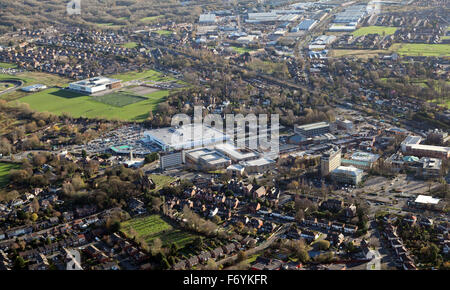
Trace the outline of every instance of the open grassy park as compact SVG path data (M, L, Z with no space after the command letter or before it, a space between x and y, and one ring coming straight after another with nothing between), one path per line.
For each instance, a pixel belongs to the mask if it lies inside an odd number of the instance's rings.
M164 77L164 75L160 72L153 70L145 70L147 71L137 72L129 72L121 74L119 74L111 76L113 78L122 80L124 82L134 80L139 80L146 81L144 80L159 81L169 81L174 79L169 77Z
M0 162L0 188L1 188L7 185L9 180L9 174L12 169L16 169L19 168L19 165L11 163L6 163Z
M173 32L169 30L156 30L155 32L161 35L171 35Z
M150 111L154 111L159 103L165 99L169 94L169 90L157 90L138 93L134 92L131 87L122 89L102 96L90 96L59 88L67 86L70 80L47 74L39 73L28 73L18 74L14 76L0 74L0 81L3 79L19 79L23 81L25 86L38 83L46 84L49 88L40 92L34 93L26 93L19 90L1 97L7 100L17 100L21 102L29 104L31 108L37 111L49 112L59 115L66 113L74 117L100 118L130 121L143 121L147 118ZM172 81L173 78L166 76L159 72L154 70L149 70L140 72L130 72L111 76L124 82L135 80L158 82L165 81Z
M450 57L450 44L427 44L405 43L394 43L390 48L385 50L355 49L334 49L330 50L330 56L335 57L354 56L363 58L376 57L380 54L384 54L397 53L402 56L417 56L440 57Z
M152 174L148 176L150 177L148 178L152 179L156 186L155 189L156 191L166 186L170 186L168 185L176 180L176 178L170 176L157 174Z
M400 55L405 56L427 56L446 57L450 57L450 44L431 44L409 43L396 43L391 46L390 50L395 51Z
M7 68L5 69L10 68L17 68L17 65L15 64L10 63L0 62L0 68Z
M253 49L252 49L244 47L231 46L232 49L238 53L243 54L247 52L250 52L255 50Z
M126 42L128 43L124 43L122 46L125 48L131 48L129 49L136 48L138 46L136 42Z
M170 246L172 243L176 243L179 248L182 248L193 241L197 236L195 235L173 226L160 215L155 214L149 216L136 218L126 221L121 224L121 231L127 236L131 238L135 233L138 238L144 239L150 246L156 238L160 238L164 245Z
M155 16L151 16L142 18L138 21L145 23L151 23L155 21L160 17L162 17L162 15L159 15Z
M5 80L20 80L23 82L23 86L27 86L37 84L43 84L48 86L46 87L59 86L66 86L70 80L56 75L46 73L38 72L21 72L23 73L18 73L14 75L4 74L0 74L0 81ZM18 90L11 92L0 96L0 99L4 99L10 101L19 99L27 95L28 93Z
M367 27L362 27L356 30L352 33L355 37L364 35L373 34L384 35L382 34L386 35L384 36L394 34L397 29L396 27L375 26L369 26Z
M163 100L168 94L168 90L160 90L144 96L132 96L126 93L122 94L114 93L110 94L112 98L108 100L108 95L97 97L79 94L71 91L55 88L51 88L37 93L31 94L19 99L20 102L28 103L32 109L39 111L47 111L59 115L66 113L74 117L78 117L115 119L133 121L143 121L148 117L148 113L156 109L157 104Z

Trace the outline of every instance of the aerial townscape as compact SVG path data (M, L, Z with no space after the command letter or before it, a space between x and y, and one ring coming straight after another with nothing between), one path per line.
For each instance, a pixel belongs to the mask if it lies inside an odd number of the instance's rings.
M23 1L1 0L0 5L0 270L443 270L450 270L450 170L450 1L442 0L74 0Z

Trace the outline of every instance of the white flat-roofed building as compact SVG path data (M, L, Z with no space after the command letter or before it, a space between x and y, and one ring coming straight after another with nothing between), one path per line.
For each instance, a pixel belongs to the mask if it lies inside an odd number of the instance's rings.
M40 84L34 84L36 85L32 85L21 88L22 91L29 92L35 92L46 89L47 87L46 85Z
M257 38L258 40L258 36L256 35L249 35L245 36L242 36L236 39L236 41L243 44L247 44L252 42L256 40Z
M213 152L203 155L199 157L199 164L203 169L208 170L213 170L222 169L226 168L231 165L231 160L216 151L213 151Z
M336 41L337 37L333 35L320 35L322 36L318 36L315 40L310 43L309 48L310 50L325 49L327 45L334 43L332 42Z
M425 178L435 178L440 176L442 172L442 161L441 159L425 157L422 157L418 162L421 166L422 164L421 171L421 175Z
M356 30L356 25L352 25L346 24L348 25L336 24L332 24L328 30L334 32L339 32L341 31L348 32Z
M353 129L353 122L349 120L338 120L340 119L336 120L336 124L338 128L344 130L348 131L352 131Z
M108 89L119 88L121 87L121 80L113 79L100 76L88 79L79 81L69 84L69 89L82 93L92 94L98 92L103 91Z
M306 137L311 137L319 135L322 135L330 132L330 127L329 123L325 122L319 122L317 123L313 123L304 125L296 126L294 129L295 133L299 134Z
M276 164L275 160L267 158L260 158L258 159L241 162L241 166L242 164L245 168L245 171L250 174L257 173L261 173L265 172L274 168Z
M231 165L231 160L217 151L212 149L206 148L198 148L192 150L186 151L185 155L186 159L186 163L192 167L201 170L213 170L222 169L226 168Z
M207 24L215 23L217 22L217 18L215 14L211 13L206 13L208 14L201 14L199 17L199 23L209 23Z
M215 145L215 149L217 150L228 157L234 162L239 162L257 159L260 155L252 151L245 149L244 150L236 148L235 146L229 143L221 143L223 144L219 144Z
M331 178L337 182L342 183L352 184L356 185L360 183L362 179L363 174L363 170L350 166L339 166L331 172Z
M275 13L271 12L264 12L260 13L248 13L248 19L246 19L246 22L251 23L270 22L278 21L279 17L280 16Z
M239 164L233 164L229 166L228 166L226 170L227 170L227 173L230 173L233 177L233 175L242 176L244 174L245 168L245 167Z
M418 195L414 202L417 203L422 204L426 204L437 205L439 203L440 199L431 197L431 196L422 195Z
M377 162L380 157L380 155L366 152L359 151L354 153L353 153L351 157L352 160L361 161L367 162L371 164L371 168L375 162Z
M411 136L407 136L401 144L401 148L403 152L406 152L406 146L409 145L415 145L420 144L421 140L422 142L422 137L418 136L409 135Z
M194 123L181 126L182 127L169 127L151 130L144 132L144 137L143 141L146 142L153 143L161 147L162 151L167 151L196 148L203 146L213 145L218 143L227 142L230 138L229 136L218 130L200 123Z

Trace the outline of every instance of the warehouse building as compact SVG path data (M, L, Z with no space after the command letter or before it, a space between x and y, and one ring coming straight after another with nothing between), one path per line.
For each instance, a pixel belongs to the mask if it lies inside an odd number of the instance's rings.
M34 84L36 85L32 85L21 88L22 91L29 92L35 92L46 89L47 87L46 85L40 84Z
M267 158L261 158L259 159L241 162L241 165L245 167L245 172L249 174L258 174L263 173L269 170L271 170L275 167L276 163L274 160Z
M186 149L191 149L199 147L212 145L228 141L230 137L211 127L204 125L201 123L194 123L181 126L155 129L144 132L144 136L143 141L154 144L161 148L162 151L168 151Z
M253 151L246 149L239 149L237 148L233 145L229 143L221 143L223 144L219 144L215 145L215 149L232 160L234 162L239 163L239 162L251 160L258 159L259 155L259 154Z
M204 24L209 24L216 23L217 21L216 15L212 13L207 13L209 14L201 14L199 17L199 23Z
M325 134L330 132L330 127L329 123L325 122L317 122L319 123L315 123L297 126L294 129L295 133L301 135L305 137L312 137Z
M278 21L279 16L275 13L271 12L263 12L261 13L248 13L248 17L245 21L245 22L250 23L256 23L269 22L273 22Z
M224 169L231 165L231 160L216 150L208 148L199 148L187 151L186 152L186 163L189 167L200 170L207 171L222 169Z
M292 32L297 32L301 30L305 31L309 31L311 29L318 23L317 20L310 19L306 19L302 21L301 21L297 26L292 29Z
M110 89L120 88L122 86L120 80L114 79L113 79L100 76L72 83L69 84L69 89L85 94L91 94L103 91Z

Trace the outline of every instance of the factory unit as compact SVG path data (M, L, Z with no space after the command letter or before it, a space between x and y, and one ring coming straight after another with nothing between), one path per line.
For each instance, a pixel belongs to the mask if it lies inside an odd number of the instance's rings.
M144 132L144 142L152 143L160 147L162 151L168 151L186 149L191 149L199 147L211 145L228 141L230 137L211 127L204 125L201 123L195 123L174 127L169 127L151 130Z
M252 160L257 159L259 158L259 154L253 151L246 149L239 149L237 148L233 145L229 143L221 143L223 144L219 144L215 145L215 149L232 160L234 162L238 163L244 161Z
M263 158L247 161L241 162L241 165L245 168L245 172L249 174L258 174L263 173L274 168L275 168L276 162L271 159L267 158Z
M212 24L217 22L217 18L215 14L211 13L207 13L209 14L201 14L199 17L199 23L204 24Z
M325 122L320 122L316 123L313 123L304 125L296 126L294 129L295 133L301 135L305 137L311 137L325 134L330 132L330 127L329 123Z
M32 85L21 88L22 91L29 92L35 92L46 89L47 87L46 85L40 84L34 84L36 85Z
M186 151L186 165L190 167L198 170L209 171L213 170L224 169L231 165L231 160L216 150L202 147L202 148L193 149L193 150Z
M302 30L304 31L308 31L312 29L318 22L317 20L310 19L306 19L302 21L298 24L298 25L291 29L292 32L297 32Z

